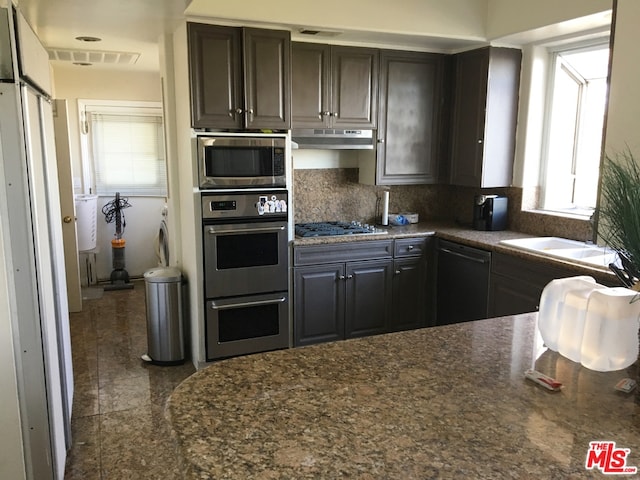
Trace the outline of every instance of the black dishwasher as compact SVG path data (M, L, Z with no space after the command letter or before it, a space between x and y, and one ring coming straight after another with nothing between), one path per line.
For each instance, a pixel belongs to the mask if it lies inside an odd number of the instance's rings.
M438 238L437 249L436 319L436 325L443 325L487 318L488 314L488 302L491 252L444 240Z

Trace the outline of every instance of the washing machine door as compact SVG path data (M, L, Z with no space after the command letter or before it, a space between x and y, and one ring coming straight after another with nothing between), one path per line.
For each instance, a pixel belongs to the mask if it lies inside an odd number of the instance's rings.
M169 266L170 257L169 256L169 241L168 230L166 222L163 220L160 225L159 231L158 246L158 255L161 266Z

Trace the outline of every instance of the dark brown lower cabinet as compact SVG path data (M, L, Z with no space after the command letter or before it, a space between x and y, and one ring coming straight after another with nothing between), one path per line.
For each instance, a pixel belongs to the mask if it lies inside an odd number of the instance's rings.
M425 325L426 299L426 238L378 241L348 242L337 244L294 247L294 345L299 346L421 327Z
M538 309L541 294L546 285L554 279L563 278L580 275L589 275L588 272L556 266L498 252L493 252L489 296L489 316L493 317L531 312ZM613 287L615 283L601 278L595 278L599 282Z

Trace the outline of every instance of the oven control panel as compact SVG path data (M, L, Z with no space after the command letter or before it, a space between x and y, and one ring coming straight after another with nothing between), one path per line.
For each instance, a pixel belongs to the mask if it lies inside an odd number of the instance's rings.
M237 219L272 216L275 217L286 217L288 208L288 195L286 191L267 191L263 192L250 192L202 194L202 220Z

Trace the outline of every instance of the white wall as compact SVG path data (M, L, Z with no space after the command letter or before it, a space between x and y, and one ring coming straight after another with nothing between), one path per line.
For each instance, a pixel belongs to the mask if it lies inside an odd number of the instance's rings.
M599 14L612 8L612 0L538 0L534 1L528 0L488 0L488 8L486 28L487 38L494 39L518 33L537 29L583 17Z
M639 96L640 74L640 62L638 62L638 45L640 45L640 31L638 27L640 20L640 3L636 0L618 0L618 10L616 16L615 34L610 83L610 91L607 122L606 127L605 152L611 154L625 150L627 145L636 158L640 162L640 100Z
M372 2L368 0L324 0L320 2L313 2L294 0L274 0L267 2L260 0L247 0L240 2L215 2L215 8L210 0L193 0L184 12L190 16L206 16L246 23L253 22L275 25L319 26L331 29L344 29L402 34L406 35L427 33L435 37L441 36L457 38L483 38L485 34L486 0L398 0L394 2Z
M88 173L83 170L82 164L78 107L78 99L106 100L153 101L157 102L162 100L160 75L156 73L113 72L101 67L59 66L54 67L54 97L67 99L69 107L70 143L70 150L74 180L81 184ZM130 197L129 202L133 206L124 211L127 222L125 233L126 247L125 253L126 269L131 277L140 276L148 269L157 265L155 245L162 216L161 212L167 198L151 197ZM112 269L111 244L115 230L115 224L107 224L101 211L103 205L114 198L101 196L98 200L97 229L98 252L96 256L96 271L99 280L108 280ZM74 193L90 193L81 187Z

